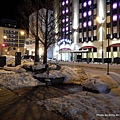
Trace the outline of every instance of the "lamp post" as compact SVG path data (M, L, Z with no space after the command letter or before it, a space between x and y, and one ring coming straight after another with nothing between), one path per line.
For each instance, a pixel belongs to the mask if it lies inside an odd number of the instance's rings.
M110 38L109 33L109 27L108 30L108 57L107 70L107 75L109 75L109 41L110 40L109 36Z
M102 36L101 34L102 42L102 46L101 44L102 48L102 63L104 63L104 55L103 48L104 48L103 44L104 46L103 41L104 37L103 32L103 24L105 20L105 18L100 16L96 16L98 17L96 18L98 23L99 23L101 28L101 32Z

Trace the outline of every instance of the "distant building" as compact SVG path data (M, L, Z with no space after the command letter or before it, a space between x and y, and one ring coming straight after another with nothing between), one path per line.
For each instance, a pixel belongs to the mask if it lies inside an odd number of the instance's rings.
M0 22L0 26L3 27L15 28L19 28L18 27L17 21L13 20L5 19L1 19Z
M54 52L54 58L55 56L58 60L71 61L69 60L76 61L79 59L87 61L89 57L89 61L94 61L98 59L101 61L103 58L104 60L109 57L113 61L115 57L120 57L120 1L118 0L58 0L58 4L54 12L56 17L58 14L59 18L58 21L59 21L56 25L60 35L61 39L58 39L58 42L55 47Z
M10 27L0 27L0 55L5 55L9 54L7 55L13 55L14 57L16 51L17 52L21 52L22 56L25 52L25 48L24 50L25 44L26 31L25 30L17 29Z

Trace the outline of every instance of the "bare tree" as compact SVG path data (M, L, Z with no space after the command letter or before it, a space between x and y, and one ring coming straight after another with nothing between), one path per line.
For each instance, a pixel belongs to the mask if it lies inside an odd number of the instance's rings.
M58 15L54 16L53 15L53 7L55 11L56 8L57 10L57 0L22 0L21 5L18 6L19 10L18 10L21 17L20 22L23 23L27 23L29 22L29 26L28 24L27 29L29 29L29 36L35 38L35 62L38 62L39 60L39 43L43 46L44 50L43 60L43 64L46 63L47 63L47 51L50 46L56 43L56 41L58 38L58 31L53 31L56 29L56 25L58 22ZM23 27L26 27L26 25L24 24Z

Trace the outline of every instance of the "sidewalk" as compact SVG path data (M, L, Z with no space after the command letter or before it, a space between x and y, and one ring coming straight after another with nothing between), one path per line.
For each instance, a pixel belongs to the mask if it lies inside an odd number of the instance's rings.
M54 112L49 111L43 106L37 104L37 101L42 100L48 99L56 97L63 97L64 95L68 95L69 93L60 89L58 89L54 87L40 87L42 86L28 87L19 89L11 91L11 90L4 88L1 85L0 88L0 120L59 120L65 120L67 119L63 116Z
M98 64L100 63L89 63L89 64L85 62L65 62L61 61L58 63L62 65L73 66L83 67L90 68L95 68L106 69L108 66L108 64L107 63L101 64L103 63ZM120 70L120 64L116 65L118 64L109 64L109 67L111 69Z

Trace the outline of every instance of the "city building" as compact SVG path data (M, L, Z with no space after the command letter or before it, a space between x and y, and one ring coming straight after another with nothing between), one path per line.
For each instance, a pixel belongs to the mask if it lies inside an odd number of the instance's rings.
M19 28L18 27L17 21L13 20L5 19L1 19L0 22L0 26L3 27L15 28Z
M57 60L72 61L77 61L77 60L90 62L91 61L95 62L98 61L103 62L103 63L110 58L110 61L113 62L115 57L120 57L120 1L118 0L59 0L59 2L57 6L60 6L54 11L55 17L58 13L59 15L59 19L58 17L59 22L56 23L58 31L59 31L60 38L56 44L53 53L53 57L59 59Z
M15 56L15 52L21 52L21 54L22 56L25 52L25 46L26 32L25 30L19 29L16 28L16 23L17 22L15 22L11 23L11 19L9 23L8 21L9 21L8 19L6 23L6 19L4 22L3 21L0 27L0 55L11 55ZM14 25L13 23L14 23L15 23Z

